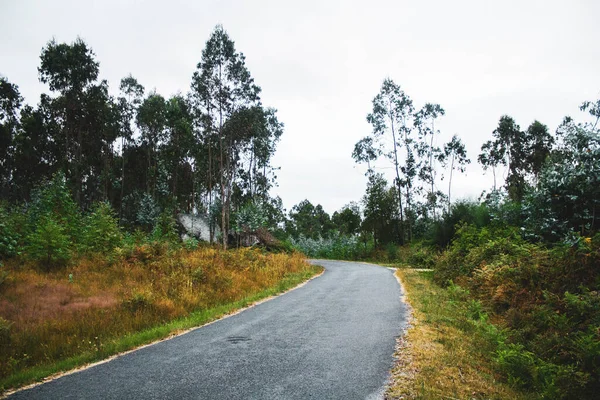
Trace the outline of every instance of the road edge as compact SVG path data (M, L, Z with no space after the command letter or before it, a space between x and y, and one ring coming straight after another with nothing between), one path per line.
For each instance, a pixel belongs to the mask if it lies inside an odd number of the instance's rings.
M208 322L201 325L180 331L176 331L165 338L148 343L123 352L112 355L102 360L91 363L66 371L56 373L48 376L37 382L33 383L14 389L8 390L0 394L0 400L5 399L18 392L24 391L35 387L61 378L70 375L104 364L126 355L157 344L189 333L196 330L236 315L261 304L282 296L304 286L314 279L322 276L327 271L324 266L317 264L311 264L323 268L321 272L312 276L308 279L289 289L276 295L272 295L255 301L244 307L224 315L214 320Z

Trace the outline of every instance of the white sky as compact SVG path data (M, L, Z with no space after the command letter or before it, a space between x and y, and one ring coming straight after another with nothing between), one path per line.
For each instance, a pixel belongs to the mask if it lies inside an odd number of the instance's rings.
M365 167L355 165L351 157L354 143L372 131L365 118L384 78L390 77L410 95L418 108L426 102L440 103L447 112L439 126L442 131L441 144L457 133L466 144L472 163L465 176L454 178L452 198L475 197L493 185L491 173L484 175L476 160L481 144L490 138L501 114L512 115L524 130L536 118L554 130L565 115L579 116L578 107L582 101L600 98L599 2L594 0L546 1L525 0L421 1L215 1L68 1L0 0L0 73L18 86L27 103L36 105L45 86L38 82L39 51L53 37L60 42L72 42L79 35L92 47L100 64L100 77L109 81L112 93L116 93L120 79L131 72L148 90L154 88L165 96L188 91L192 74L214 25L221 23L246 57L247 66L261 89L263 104L277 108L279 118L286 126L273 163L281 168L278 174L279 187L272 192L281 196L287 210L305 198L322 205L330 213L363 196L366 184ZM446 191L446 181L437 184Z

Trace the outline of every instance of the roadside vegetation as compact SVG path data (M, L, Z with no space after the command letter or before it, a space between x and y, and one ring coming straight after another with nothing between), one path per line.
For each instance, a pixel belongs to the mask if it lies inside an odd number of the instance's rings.
M405 280L417 318L404 343L417 362L407 375L400 363L390 397L409 398L487 398L594 399L600 389L600 132L600 101L583 103L581 122L566 116L554 135L537 120L523 131L510 116L502 116L490 140L483 143L477 161L494 176L494 186L475 200L451 201L452 173L460 173L470 160L457 137L441 147L434 147L440 132L434 129L434 122L444 114L440 106L428 104L418 111L408 96L393 82L387 79L373 102L373 112L367 116L374 132L357 143L353 155L357 162L368 164L368 184L361 203L352 203L331 217L305 200L292 210L288 224L291 245L314 257L369 260L390 265L426 269L430 272L398 271L401 278ZM381 158L389 160L396 174L390 187L384 175L376 172L376 161ZM443 174L449 179L446 193L436 190Z
M396 275L401 281L406 292L407 300L411 306L412 316L409 329L401 339L396 353L397 361L392 373L392 385L388 387L385 398L392 399L523 399L529 397L501 380L502 376L490 355L497 350L496 340L503 334L489 320L489 316L483 311L480 303L470 299L468 291L458 286L451 286L445 290L432 282L432 271L417 270L403 267L396 270Z

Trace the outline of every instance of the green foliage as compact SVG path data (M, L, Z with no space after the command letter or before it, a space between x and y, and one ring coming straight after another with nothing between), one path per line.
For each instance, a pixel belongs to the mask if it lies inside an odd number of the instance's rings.
M6 209L0 204L0 260L10 258L19 255L21 251L20 244L19 246L20 237L15 226L11 223L13 220Z
M156 221L160 214L160 210L154 198L148 193L144 193L140 199L137 207L136 220L136 224L140 227L148 231L152 230L155 225Z
M28 212L29 223L32 228L36 227L41 219L50 219L60 225L63 232L73 243L78 243L81 237L82 218L77 206L74 201L68 188L66 179L63 173L59 172L53 176L52 180L42 186L33 193L33 200Z
M451 206L448 212L444 214L440 220L434 221L427 236L429 241L441 248L446 247L451 241L455 237L457 229L464 224L469 224L481 228L490 224L492 217L490 214L490 210L486 204L467 200L463 200L455 203Z
M363 199L364 209L364 217L362 229L368 232L372 233L375 243L379 245L390 243L397 243L401 242L401 237L400 230L402 222L399 218L398 213L397 190L393 187L388 189L387 182L381 174L370 174L366 192Z
M234 229L237 233L248 232L255 232L266 225L267 221L265 212L261 204L253 202L250 202L235 213L234 218L235 222Z
M329 214L325 211L321 205L314 206L309 200L304 200L293 207L289 214L290 220L286 229L291 236L298 238L301 236L315 240L321 237L329 237L332 231L333 227Z
M26 248L27 255L32 259L38 262L48 270L65 265L71 257L71 243L63 225L51 216L44 216L38 222L36 229L28 237L28 245Z
M523 241L515 229L487 227L479 228L472 225L463 225L457 232L456 238L437 263L434 277L439 283L449 284L451 289L457 287L451 282L459 280L468 287L468 313L473 320L487 321L487 312L494 312L494 321L501 323L505 333L497 337L490 329L490 338L496 345L494 356L499 369L511 384L536 393L541 398L592 398L600 387L600 298L599 294L600 235L584 238L549 249Z
M437 250L429 246L428 246L422 242L416 242L408 245L408 253L405 259L405 263L412 267L421 268L433 268L435 265L439 256Z
M387 258L389 261L393 261L397 259L398 255L398 246L393 243L388 243L385 247L386 252L387 254Z
M526 227L534 238L550 242L556 242L576 233L591 236L599 230L600 196L600 134L596 132L574 124L567 120L563 125L562 143L556 152L551 155L549 161L541 171L538 183L535 188L531 190L525 202L524 211L526 218Z
M151 236L154 241L162 241L175 242L179 240L179 237L177 233L177 228L176 221L171 210L166 210L159 214L157 220L153 230Z
M123 238L122 233L118 225L118 221L109 203L101 202L96 205L90 214L86 217L85 222L83 245L85 249L94 252L107 254L111 252L113 249L121 244Z
M189 251L192 251L198 248L199 242L198 240L192 237L193 238L185 238L183 241L183 247Z
M314 239L305 237L302 235L297 239L290 237L290 243L295 249L303 253L309 257L318 258L348 260L353 260L366 257L373 249L373 242L361 243L358 237L341 235L335 232L330 238L322 238Z

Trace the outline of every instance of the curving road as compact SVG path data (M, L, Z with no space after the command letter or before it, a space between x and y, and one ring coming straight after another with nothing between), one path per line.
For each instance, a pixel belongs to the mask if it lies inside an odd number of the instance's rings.
M373 399L380 398L392 364L395 341L405 324L405 307L400 298L400 287L389 269L368 264L319 260L313 262L326 268L325 273L302 287L238 314L166 341L126 354L111 361L14 394L11 399L309 399Z

